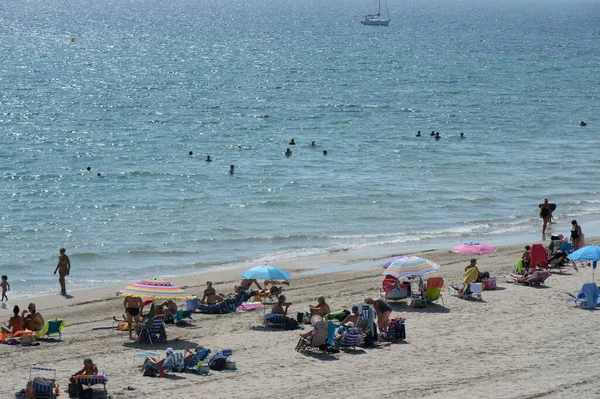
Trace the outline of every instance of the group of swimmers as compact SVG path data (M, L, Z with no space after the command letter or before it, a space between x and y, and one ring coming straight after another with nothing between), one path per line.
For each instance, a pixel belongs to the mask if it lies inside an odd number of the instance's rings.
M293 155L293 151L288 147L284 153L286 157L289 157ZM293 137L288 144L289 145L296 145L295 140ZM312 142L308 145L311 147L316 147L316 142L314 141L310 141ZM328 151L327 150L323 150L323 155L328 155Z
M432 132L428 135L436 140L438 140L441 138L440 133L435 131L431 131ZM417 137L422 137L421 132L422 131L417 131L416 136ZM465 138L464 132L460 132L459 137L461 138Z

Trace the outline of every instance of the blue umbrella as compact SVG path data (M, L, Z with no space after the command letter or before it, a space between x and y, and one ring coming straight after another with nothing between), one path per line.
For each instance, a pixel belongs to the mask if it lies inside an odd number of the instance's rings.
M600 260L600 246L591 245L593 246L586 246L577 250L572 253L568 255L568 258L572 260L584 260L593 261L593 270L595 270L597 266L597 261ZM594 277L594 271L593 273L593 279Z
M245 279L255 279L278 280L287 280L291 278L291 275L284 270L277 267L265 264L253 267L243 272L240 276Z

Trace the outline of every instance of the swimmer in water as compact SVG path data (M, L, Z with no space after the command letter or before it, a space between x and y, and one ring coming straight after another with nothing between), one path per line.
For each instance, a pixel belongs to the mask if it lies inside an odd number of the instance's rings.
M581 126L587 126L587 123L583 121L580 121L579 124Z
M89 166L86 168L87 172L92 172L92 168Z
M430 136L435 136L435 131L432 131L430 134Z
M99 171L97 174L98 177L101 177L101 173Z
M189 151L188 156L192 157L193 155L193 151Z
M314 146L312 147L316 146L315 141L311 141L310 146Z
M292 151L288 148L287 147L285 154L285 156L289 157L290 156L292 155Z
M237 145L237 149L240 150L242 149L242 146L241 145Z
M440 138L439 132L436 132L435 137L434 135L435 140L439 140Z
M419 130L416 135L416 137L421 137L421 133Z
M295 140L293 137L289 143L289 145L296 145Z
M205 160L207 162L212 162L211 156L209 155L208 154Z
M229 174L232 175L234 174L235 170L235 165L231 165L230 167Z
M464 138L465 136L464 137L464 132L461 132L460 134L460 138Z
M327 150L323 150L323 154L324 156L328 155L328 151Z

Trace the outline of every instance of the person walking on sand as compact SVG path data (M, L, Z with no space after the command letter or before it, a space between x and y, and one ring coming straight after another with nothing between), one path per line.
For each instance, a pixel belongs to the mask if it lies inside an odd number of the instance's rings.
M67 295L66 288L66 284L65 277L70 275L70 268L71 266L69 257L66 254L66 248L60 248L59 253L59 260L56 268L53 274L56 274L57 270L59 273L59 280L61 287L61 295Z
M4 301L5 297L7 302L8 300L7 294L6 296L7 291L10 291L10 285L7 280L8 278L5 274L4 276L3 274L1 283L2 291L2 301Z
M542 233L545 234L546 229L547 225L551 218L552 209L550 204L548 198L544 198L544 202L540 205L540 210L539 215L543 220L543 224Z

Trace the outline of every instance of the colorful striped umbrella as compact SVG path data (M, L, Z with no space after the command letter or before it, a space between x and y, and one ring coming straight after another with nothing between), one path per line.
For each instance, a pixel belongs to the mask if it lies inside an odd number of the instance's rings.
M124 296L134 296L157 299L169 299L173 300L178 299L192 299L196 297L188 293L167 281L155 280L143 280L129 285L119 292Z
M411 277L419 277L431 273L439 271L440 265L430 260L414 256L401 256L394 258L388 262L383 267L386 269L382 275L389 275L399 279Z
M475 242L467 242L454 247L450 251L455 253L472 255L479 254L479 255L484 254L495 252L496 250L495 248L488 245Z

